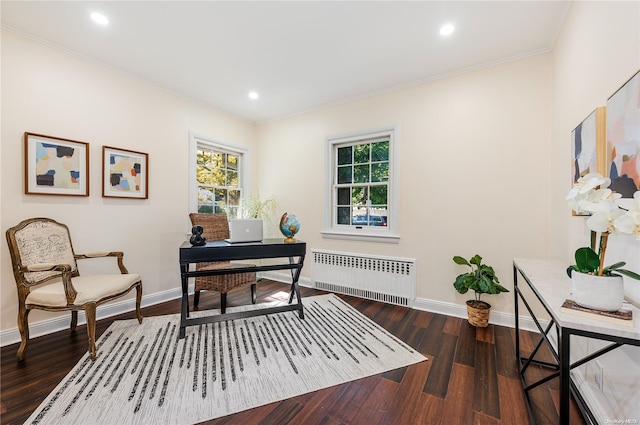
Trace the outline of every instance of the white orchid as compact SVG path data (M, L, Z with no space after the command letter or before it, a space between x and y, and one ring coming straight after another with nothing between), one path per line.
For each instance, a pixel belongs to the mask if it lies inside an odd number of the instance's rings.
M588 200L593 202L597 199L589 199L591 194L595 194L594 190L598 187L608 187L611 183L610 179L604 177L598 173L589 173L584 176L579 178L569 192L566 198L571 209L577 212L586 211L582 206L583 202Z
M635 193L633 199L622 199L620 195L607 188L612 181L597 173L589 173L578 180L569 192L566 198L571 208L577 212L587 212L592 215L587 221L587 225L594 235L600 232L600 240L598 252L594 252L596 246L580 248L576 251L576 265L570 266L567 272L574 270L584 273L591 272L600 275L608 275L613 271L640 280L640 275L629 270L621 269L626 263L620 262L608 267L604 267L605 253L609 234L617 233L634 235L636 239L640 241L640 190Z
M620 233L635 235L636 240L640 241L640 191L637 191L632 199L631 198L619 199L616 204L621 208L622 208L628 211L617 218L616 218L613 224L616 231Z
M591 231L600 232L614 233L616 229L613 223L625 213L612 201L604 201L597 205L599 206L597 211L593 212L592 216L587 221L587 225Z

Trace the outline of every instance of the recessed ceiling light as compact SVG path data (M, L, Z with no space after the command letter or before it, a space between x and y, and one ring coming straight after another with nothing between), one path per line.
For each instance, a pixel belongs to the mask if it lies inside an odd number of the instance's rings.
M90 15L93 21L101 25L107 25L109 22L108 18L100 13L94 12Z
M451 35L454 31L455 29L454 25L450 24L445 24L447 25L442 26L440 30L440 34L443 36L447 36Z
M258 99L259 95L257 92L253 91L251 92L249 92L248 97L253 100L254 100Z

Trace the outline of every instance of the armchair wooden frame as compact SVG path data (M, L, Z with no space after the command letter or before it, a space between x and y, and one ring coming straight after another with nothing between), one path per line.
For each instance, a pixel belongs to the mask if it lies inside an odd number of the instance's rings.
M124 295L136 288L136 313L138 322L142 323L143 318L141 313L142 283L140 276L136 274L129 274L123 262L123 252L116 251L79 254L74 252L68 227L54 220L46 218L32 218L23 221L16 226L7 230L6 235L12 262L13 271L17 286L19 304L17 325L21 336L21 343L17 352L17 360L23 360L29 336L28 316L32 308L47 311L71 311L70 331L75 331L78 320L78 311L85 310L87 324L88 350L92 361L97 357L95 339L97 306ZM77 282L74 287L74 279L81 277L75 260L115 256L120 274L110 275L83 275L81 283ZM55 232L56 246L61 251L68 249L64 263L54 263L50 261L56 257L50 256L40 240L29 246L28 236L20 233L34 232L40 229L50 229ZM36 288L46 286L59 290L61 284L64 292L64 301L61 296L55 301L43 301L44 294L37 297L38 302L31 300L29 296ZM36 250L45 255L24 255ZM92 278L100 279L100 284L92 285ZM103 283L105 287L99 288Z

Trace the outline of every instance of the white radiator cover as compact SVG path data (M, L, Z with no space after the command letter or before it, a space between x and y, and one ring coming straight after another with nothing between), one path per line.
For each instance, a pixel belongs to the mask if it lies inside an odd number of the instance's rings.
M353 253L347 253L314 249L312 253L313 260L312 267L312 279L314 288L334 292L341 293L403 306L411 307L416 296L416 259L387 257Z

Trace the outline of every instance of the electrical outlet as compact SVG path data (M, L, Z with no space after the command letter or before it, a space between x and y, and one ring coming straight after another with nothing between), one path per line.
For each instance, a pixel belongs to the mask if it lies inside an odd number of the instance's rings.
M599 361L595 361L595 374L594 372L595 383L600 392L603 392L604 378L604 369L602 365Z

